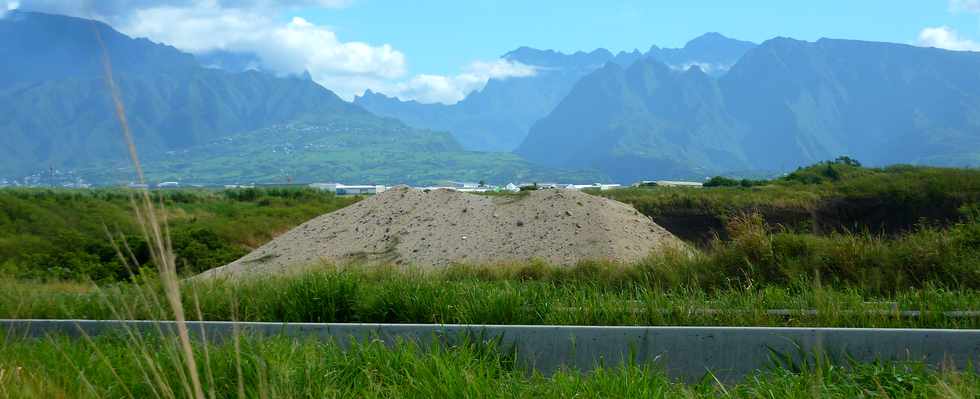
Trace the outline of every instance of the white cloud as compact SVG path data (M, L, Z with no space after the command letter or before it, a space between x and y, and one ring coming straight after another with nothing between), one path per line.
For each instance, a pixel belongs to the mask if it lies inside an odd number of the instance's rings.
M726 72L731 68L730 64L702 62L693 61L680 64L669 65L669 68L680 71L685 71L695 66L699 68L705 73L711 75Z
M493 61L476 61L467 66L462 73L451 76L424 74L417 75L405 82L400 82L388 87L372 87L373 90L397 97L404 100L414 100L425 103L443 103L450 104L460 101L468 94L476 90L481 90L491 78L501 80L512 78L530 77L537 73L537 68L514 61L498 59Z
M531 76L537 72L534 67L506 60L478 61L466 66L459 74L447 76L428 74L408 75L406 55L387 44L372 44L356 41L342 41L330 27L315 24L298 16L284 21L281 17L300 7L313 6L338 8L348 6L355 0L73 0L21 0L22 9L57 13L101 20L134 37L145 37L192 53L201 54L217 50L255 54L262 69L284 74L299 74L308 71L314 80L348 100L368 89L409 100L450 103L459 101L472 91L482 89L489 79L502 79Z
M325 27L316 25L296 16L286 23L279 22L269 17L245 10L223 9L212 7L178 8L169 6L136 11L120 29L134 36L148 37L194 53L203 53L215 50L251 52L257 55L261 61L263 68L281 73L298 74L308 70L315 79L327 77L339 78L370 77L390 79L397 78L405 74L405 56L386 44L377 46L355 41L342 42L335 33ZM354 93L341 93L349 96Z
M961 12L980 13L980 0L949 0L949 7L950 11L955 12Z
M17 1L6 1L5 7L0 7L0 19L4 18L7 12L15 10L19 8L19 2Z
M960 37L956 31L947 26L941 26L939 27L928 27L922 30L919 34L917 44L921 46L941 48L949 50L966 51L980 51L980 43L964 38Z

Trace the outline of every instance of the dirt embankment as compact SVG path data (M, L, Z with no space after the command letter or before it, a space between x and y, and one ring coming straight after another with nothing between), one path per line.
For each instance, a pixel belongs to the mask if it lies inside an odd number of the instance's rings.
M515 196L483 196L444 190L424 192L403 187L390 190L343 209L313 219L286 233L231 264L205 272L202 277L285 272L322 262L360 261L437 267L459 262L482 264L533 259L541 259L554 264L570 264L589 259L635 261L668 247L682 248L683 242L629 205L571 190L543 190Z

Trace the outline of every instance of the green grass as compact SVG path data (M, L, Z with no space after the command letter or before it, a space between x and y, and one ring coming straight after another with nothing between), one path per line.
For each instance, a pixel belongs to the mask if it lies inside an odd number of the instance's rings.
M615 266L585 265L570 269L530 265L503 269L457 267L441 272L399 271L388 269L345 269L327 270L295 276L252 280L185 283L182 290L187 315L197 315L198 307L204 320L315 322L455 323L481 324L789 326L954 328L980 328L980 317L945 316L942 312L980 309L980 292L969 289L919 288L882 296L855 289L822 288L801 280L783 287L736 287L708 290L692 287L659 287L638 271ZM170 311L161 311L159 290L152 283L137 285L127 283L101 287L76 283L37 283L9 280L0 281L0 318L173 319ZM899 311L925 311L921 317L905 317ZM770 314L769 310L791 310L791 314Z
M72 279L90 279L98 281L112 281L126 279L130 273L121 263L109 240L107 232L122 235L141 265L152 267L147 244L134 219L130 191L115 189L83 191L77 190L3 189L0 193L0 273L21 278ZM152 194L165 205L174 250L179 258L178 267L188 274L222 265L240 257L279 234L317 215L335 210L355 202L358 198L338 197L326 192L304 189L245 189L220 191L204 190L157 191Z
M587 261L572 267L554 267L537 261L494 265L459 265L437 270L325 264L315 273L238 281L183 281L180 292L185 313L192 319L258 321L606 325L687 325L980 328L979 317L959 317L942 312L980 309L980 209L975 205L980 189L974 171L925 168L860 169L835 171L836 181L818 181L801 170L799 177L750 188L674 189L631 189L601 193L636 203L640 210L656 216L682 209L720 216L725 233L691 254L671 253L632 264ZM408 342L389 348L377 342L360 342L343 349L331 343L273 337L194 347L196 363L187 361L176 336L140 342L118 337L31 340L0 336L0 397L171 397L191 397L187 381L188 368L197 370L208 397L272 397L574 397L978 397L980 380L975 372L937 371L918 363L860 364L764 369L736 384L722 385L708 377L694 385L672 381L650 364L598 369L588 374L569 369L547 377L515 365L510 352L482 344L423 348ZM152 266L142 237L129 215L130 199L125 191L68 191L7 190L0 193L0 318L173 319L154 273L142 273L137 282L118 281L129 272L116 262L102 225L123 234L143 265ZM313 216L355 201L306 190L166 191L162 193L177 256L185 275L226 261ZM891 211L906 209L928 216L936 203L956 212L956 218L886 234L832 230L819 234L766 220L772 210L797 209L819 216L834 201L855 201L867 197ZM924 311L920 318L901 315L906 310Z
M351 342L345 350L332 343L306 339L243 337L238 347L232 342L194 347L206 397L220 398L247 397L293 398L332 397L370 398L377 397L447 398L464 397L645 397L668 398L680 397L795 398L825 397L842 398L871 397L908 398L957 397L970 398L980 394L980 378L973 371L935 370L918 363L877 363L810 367L794 372L784 368L763 369L737 383L721 384L709 375L697 383L684 383L668 378L653 364L632 364L601 368L588 373L567 369L548 376L522 368L509 352L490 343L463 343L450 347L434 346L423 348L414 343L399 342L390 347L380 342ZM8 337L0 340L0 398L91 398L114 397L189 397L176 343L170 339L148 339L139 346L124 338L98 337L91 342L54 337L36 340Z
M945 230L927 228L892 239L871 235L769 233L759 217L746 216L731 220L732 240L714 242L708 250L693 254L669 253L632 264L587 261L572 267L553 267L540 262L472 266L460 265L437 270L349 265L338 267L324 265L321 271L306 275L270 277L246 281L185 282L185 305L199 300L206 320L232 320L232 309L238 309L237 319L253 321L468 323L505 324L684 325L734 325L977 328L980 317L946 317L934 312L980 309L980 222L964 222ZM9 279L0 279L0 318L170 318L140 296L156 282L91 285ZM816 315L768 315L771 309L818 310ZM920 318L904 318L892 313L895 309L931 312Z

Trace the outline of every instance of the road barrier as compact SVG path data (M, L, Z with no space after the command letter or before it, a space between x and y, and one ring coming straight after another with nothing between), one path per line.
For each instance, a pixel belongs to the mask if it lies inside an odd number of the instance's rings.
M188 323L191 333L198 339L224 340L239 330L242 334L257 335L315 336L345 345L352 341L377 339L390 344L399 339L416 341L425 345L433 343L451 344L463 339L497 340L502 347L514 351L521 362L546 374L563 367L588 371L598 365L613 366L630 361L640 363L651 362L664 368L670 376L690 381L704 377L709 370L722 381L733 381L753 372L777 364L774 359L785 358L797 363L818 358L845 365L848 358L859 361L922 361L935 366L964 369L980 362L980 330L919 329L725 327L554 326L482 325L286 323L205 321ZM98 320L0 320L0 327L17 337L38 338L51 334L79 336L83 333L92 336L124 332L128 329L148 334L173 333L174 322Z

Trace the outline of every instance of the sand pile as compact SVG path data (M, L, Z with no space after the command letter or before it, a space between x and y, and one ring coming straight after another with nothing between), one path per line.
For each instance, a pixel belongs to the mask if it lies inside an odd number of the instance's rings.
M424 192L400 186L364 200L346 208L314 218L228 265L206 272L202 276L222 276L287 272L323 262L341 263L355 261L436 266L458 263L484 264L537 258L555 264L571 264L588 259L631 261L640 259L667 246L684 246L680 240L629 205L571 190L541 190L515 196L485 196L446 190Z

